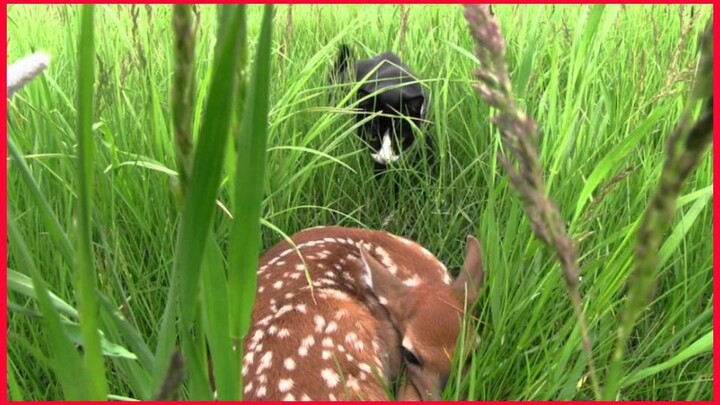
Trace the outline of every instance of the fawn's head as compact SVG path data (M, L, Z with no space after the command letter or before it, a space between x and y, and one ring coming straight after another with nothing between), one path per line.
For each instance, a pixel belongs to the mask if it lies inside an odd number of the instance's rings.
M462 329L462 320L464 309L472 306L483 279L483 269L479 242L473 236L468 236L466 246L463 272L449 285L439 282L422 282L413 286L405 285L383 265L360 247L361 256L369 273L372 288L382 305L387 309L392 323L400 337L402 357L405 364L409 380L406 386L400 388L398 399L410 399L439 400L450 374L453 358L458 341L475 342L474 336L458 339Z

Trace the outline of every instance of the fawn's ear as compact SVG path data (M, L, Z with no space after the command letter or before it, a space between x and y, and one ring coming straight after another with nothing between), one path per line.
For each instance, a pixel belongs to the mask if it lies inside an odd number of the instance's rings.
M361 257L367 273L367 282L384 306L389 301L394 301L403 298L407 292L408 287L392 274L387 268L368 253L361 243L359 246Z
M480 244L476 238L468 234L466 243L464 263L463 268L453 284L453 288L464 296L467 292L468 305L473 305L478 292L482 286L484 275L484 269L482 263L482 254Z

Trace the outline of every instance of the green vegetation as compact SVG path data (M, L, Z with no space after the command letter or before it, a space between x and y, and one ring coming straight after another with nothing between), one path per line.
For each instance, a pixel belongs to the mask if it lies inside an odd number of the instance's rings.
M472 362L471 383L451 382L447 398L498 399L595 399L577 321L555 254L534 236L522 203L496 156L506 148L490 118L491 110L473 88L474 46L461 6L276 6L273 17L263 6L226 7L219 17L214 5L173 11L171 6L12 6L8 7L8 64L37 49L52 55L49 69L8 101L8 395L14 399L145 399L174 396L164 390L183 368L187 378L180 396L208 400L205 343L216 353L215 376L220 398L237 398L237 356L230 355L228 333L243 333L254 281L249 269L256 264L257 254L291 233L314 225L335 224L382 229L417 240L457 272L466 234L475 234L482 243L487 275L477 312L482 342ZM712 14L712 6L508 6L494 6L502 31L515 103L538 123L540 156L546 188L578 245L579 287L599 385L604 388L616 345L629 282L648 282L634 278L635 236L664 169L666 139L686 110L698 62L698 38ZM643 400L712 399L712 156L705 156L680 190L672 221L655 222L657 252L655 261L657 286L649 307L639 312L625 348L617 398ZM381 182L372 179L372 166L348 110L349 94L331 101L328 72L340 42L349 42L362 57L386 50L396 51L424 80L431 92L430 131L439 152L438 178L431 181L424 166L401 165ZM189 19L199 26L194 43L194 65L182 72L175 66L193 58L178 56L174 24L181 31ZM177 128L188 128L195 140L179 139ZM184 357L172 356L176 334ZM401 182L397 199L390 191L390 181ZM172 86L184 83L192 90L185 93ZM240 207L245 215L229 218Z

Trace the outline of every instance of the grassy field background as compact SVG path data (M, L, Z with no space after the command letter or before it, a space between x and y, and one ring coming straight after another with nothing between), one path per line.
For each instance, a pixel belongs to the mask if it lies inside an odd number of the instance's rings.
M501 145L487 108L472 88L473 44L460 6L312 6L277 6L274 22L268 145L263 208L262 251L281 239L273 226L288 234L311 226L333 224L378 228L415 239L456 272L461 264L465 235L476 234L483 245L487 278L480 305L482 344L475 358L471 399L592 399L578 332L559 268L544 246L534 238L520 203L495 157ZM712 6L606 6L596 21L586 6L504 6L495 7L506 42L512 83L523 108L538 121L542 133L541 152L548 187L578 244L585 307L601 383L611 356L628 275L632 269L633 234L661 170L665 137L677 122L697 65L697 36L712 15ZM176 170L169 94L173 71L173 38L170 6L98 6L95 11L96 57L94 136L93 242L98 288L122 306L120 310L151 348L155 346L172 268L179 215L170 184ZM620 399L651 400L712 399L712 349L692 350L712 329L712 156L707 156L684 190L672 228L659 252L661 268L654 302L642 315L626 355ZM14 141L63 228L70 231L75 216L77 143L75 133L80 6L8 6L8 64L34 50L46 51L53 58L48 72L8 102L8 137ZM422 170L401 166L382 182L372 180L372 164L354 132L348 109L329 104L327 74L340 42L349 43L363 57L392 49L423 78L431 93L430 132L439 150L438 180L429 181ZM34 400L62 398L45 330L32 313L33 303L18 293L8 294L8 376L11 396ZM52 239L15 163L8 159L7 199L19 228L50 290L72 306L77 304L70 268ZM192 15L199 23L197 50L198 98L206 100L217 22L215 7L199 6ZM107 357L109 392L122 398L141 398L126 364L135 360ZM231 219L219 206L212 233L228 256ZM249 55L254 55L262 8L248 7ZM15 250L9 249L8 268L27 274ZM402 183L397 200L388 191L392 180ZM217 199L226 206L230 192L224 183ZM203 111L200 103L194 114L196 134ZM461 388L449 390L448 398L458 398Z

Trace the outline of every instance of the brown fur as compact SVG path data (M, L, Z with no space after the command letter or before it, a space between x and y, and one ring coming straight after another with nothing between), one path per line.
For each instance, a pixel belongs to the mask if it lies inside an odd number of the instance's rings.
M320 227L302 231L292 236L294 243L298 245L308 272L298 269L304 262L289 243L283 241L272 247L261 257L256 300L253 310L251 328L244 344L243 380L245 389L244 400L310 399L315 400L388 400L384 385L396 378L402 362L400 347L403 334L415 335L418 341L431 344L417 349L420 355L428 360L426 364L440 375L449 375L449 359L453 352L461 313L458 295L453 292L447 270L436 258L416 244L384 232L338 227ZM410 280L407 288L399 286L396 290L414 291L405 298L381 304L377 290L367 284L379 281L377 271L372 279L357 244L387 271L391 267L400 282ZM309 289L307 275L313 280L313 289ZM410 389L408 398L418 395ZM304 340L307 351L302 350Z

